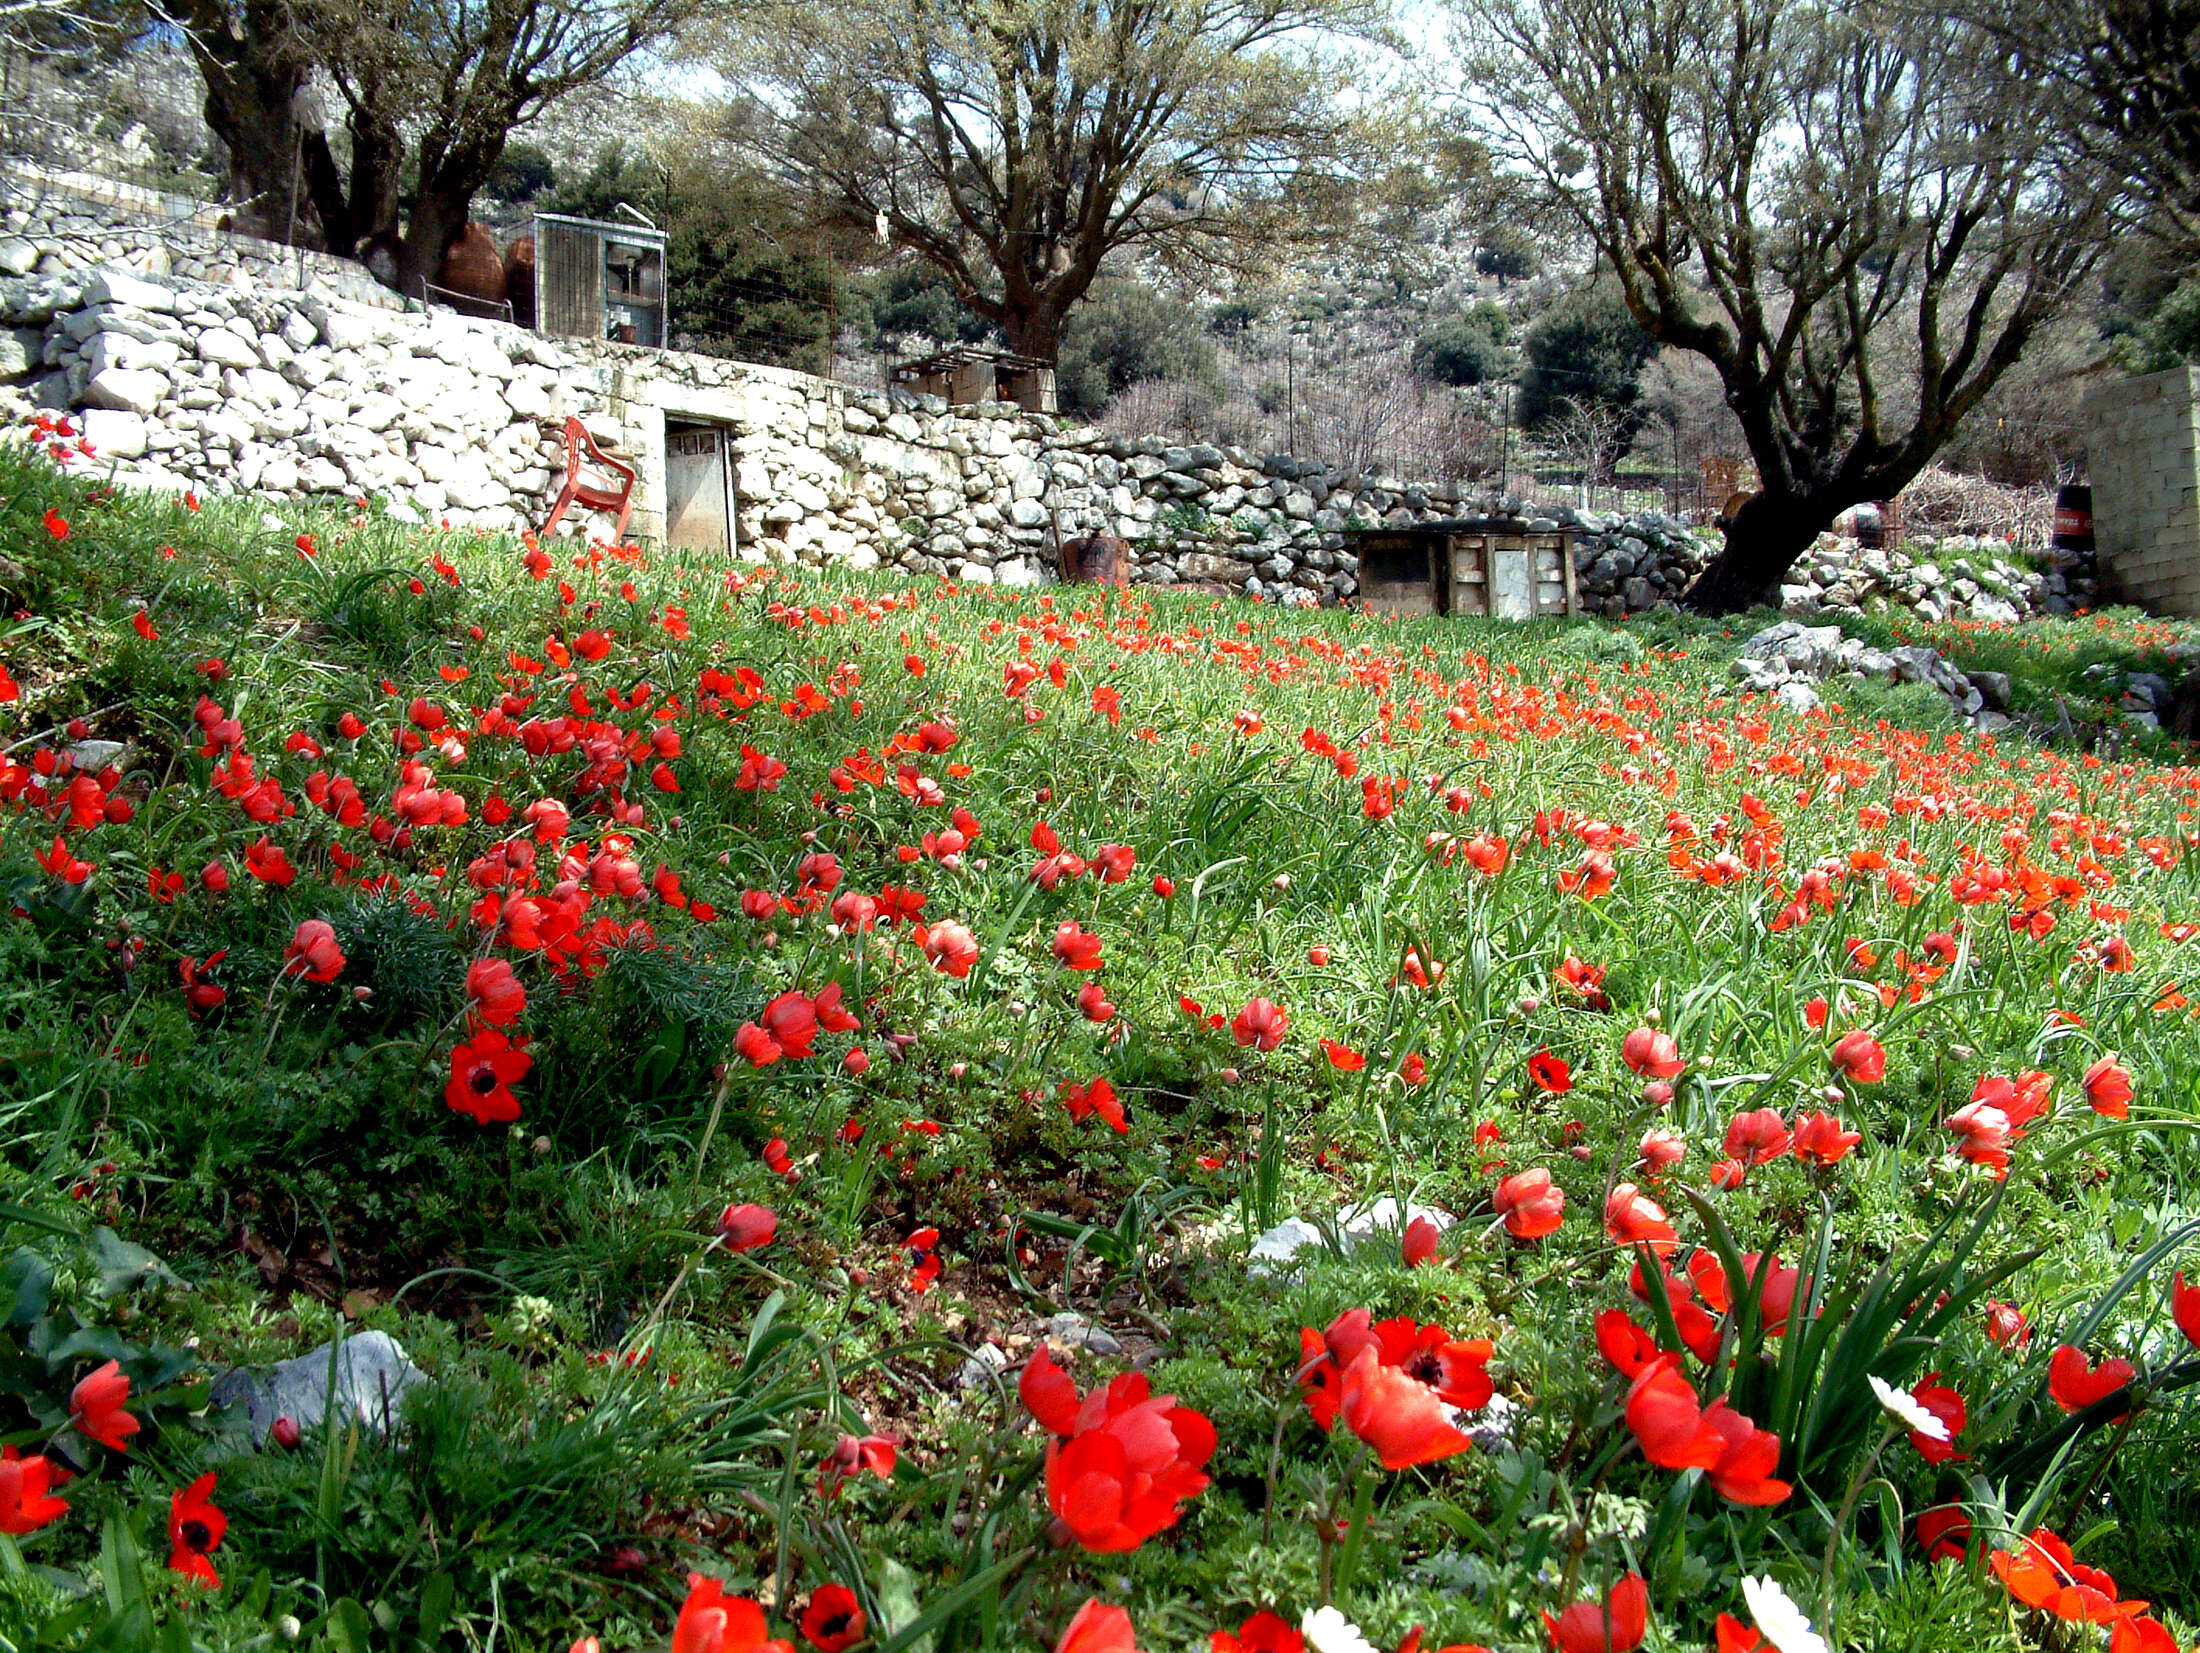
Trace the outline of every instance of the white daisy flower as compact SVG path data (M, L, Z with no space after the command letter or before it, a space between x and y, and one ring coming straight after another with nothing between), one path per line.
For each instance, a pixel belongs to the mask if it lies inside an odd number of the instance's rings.
M1752 1618L1759 1632L1777 1653L1831 1653L1827 1643L1814 1629L1810 1620L1793 1602L1778 1583L1768 1578L1744 1578L1741 1588ZM1880 1387L1879 1380L1873 1378L1874 1387Z
M1312 1653L1376 1653L1374 1649L1357 1626L1334 1606L1322 1606L1308 1611L1303 1615L1300 1628Z
M1944 1421L1929 1411L1908 1392L1894 1387L1875 1375L1867 1374L1867 1380L1882 1409L1906 1428L1934 1441L1944 1443L1952 1438Z

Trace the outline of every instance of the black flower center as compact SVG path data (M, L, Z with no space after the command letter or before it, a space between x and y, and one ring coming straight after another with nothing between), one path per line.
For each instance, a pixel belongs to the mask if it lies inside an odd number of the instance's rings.
M500 1085L493 1068L482 1066L475 1069L468 1082L470 1089L477 1095L486 1096L494 1092Z
M209 1553L214 1543L210 1528L203 1521L193 1519L182 1522L180 1529L182 1544L192 1552L203 1556Z

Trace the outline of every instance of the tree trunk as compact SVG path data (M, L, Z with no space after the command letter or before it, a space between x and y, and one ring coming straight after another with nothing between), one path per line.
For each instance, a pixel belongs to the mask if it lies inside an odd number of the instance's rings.
M247 6L241 34L232 31L228 15L218 4L192 6L187 16L205 90L203 116L228 153L229 171L226 194L233 205L233 228L280 239L289 216L290 194L301 141L294 100L310 78L313 68L288 31L256 4ZM298 240L312 241L312 204L301 177L298 192Z
M1849 502L1760 493L1751 496L1724 529L1725 547L1683 597L1681 606L1703 615L1733 614L1760 605L1775 606L1784 575Z
M426 176L428 168L423 162L420 188L409 213L399 256L398 278L401 292L416 293L416 277L432 283L439 281L444 258L452 243L465 228L472 191L459 192L445 179Z
M408 291L416 274L436 282L446 252L468 223L472 199L500 160L518 111L509 107L498 107L476 114L457 134L430 134L418 146L417 188L400 254L398 277Z
M349 258L359 257L361 247L379 238L395 236L399 226L399 201L405 141L389 121L355 109L348 122L351 138L351 170L348 182L336 161L324 132L308 133L305 150L305 184L322 227L327 251Z
M1043 301L1029 310L1011 310L1003 316L1002 326L1009 351L1037 360L1049 368L1057 366L1061 347L1064 317L1061 308Z

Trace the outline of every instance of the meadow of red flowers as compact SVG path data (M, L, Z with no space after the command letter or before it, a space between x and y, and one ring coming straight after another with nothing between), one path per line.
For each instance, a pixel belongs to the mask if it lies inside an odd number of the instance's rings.
M1922 698L1791 715L1726 681L1734 639L1694 621L1503 629L1084 588L1000 592L410 529L373 510L279 520L252 503L119 497L52 431L67 461L0 459L1 1084L11 1133L0 1606L52 1646L434 1646L1131 1650L2069 1648L2154 1653L2193 1645L2200 1501L2189 1464L2200 1335L2195 1236L2200 770L1967 733ZM429 1379L381 1415L251 1428L210 1382L371 1329L396 1336Z

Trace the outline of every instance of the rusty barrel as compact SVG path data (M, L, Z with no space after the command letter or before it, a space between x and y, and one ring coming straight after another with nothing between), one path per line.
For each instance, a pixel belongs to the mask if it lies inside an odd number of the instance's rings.
M2095 548L2092 490L2090 485L2070 484L2059 487L2056 494L2052 528L2052 545L2057 549L2076 552L2092 552Z

